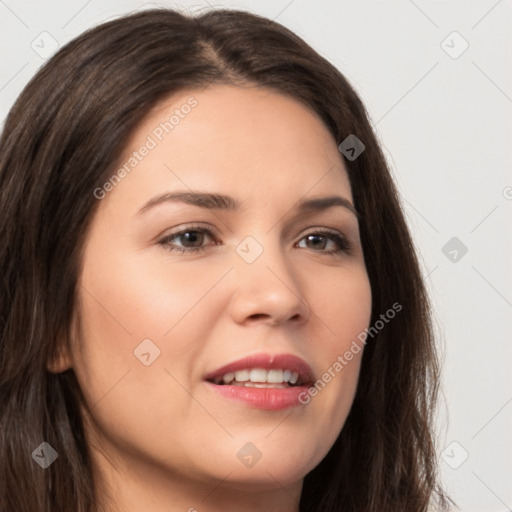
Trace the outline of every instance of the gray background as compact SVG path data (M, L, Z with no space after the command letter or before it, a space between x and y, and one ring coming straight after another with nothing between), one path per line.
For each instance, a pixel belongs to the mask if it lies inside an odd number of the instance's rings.
M512 509L511 475L512 390L510 373L512 292L510 267L512 240L510 221L512 210L511 141L512 81L510 50L512 46L511 0L473 1L382 0L362 1L293 1L173 2L146 3L123 0L37 1L0 0L0 124L21 90L56 47L61 46L86 29L129 11L158 6L175 6L192 10L213 7L236 7L270 17L292 29L341 70L353 84L367 106L404 199L404 207L422 259L422 266L432 295L440 346L444 355L444 398L439 416L439 451L443 480L463 511L503 511Z

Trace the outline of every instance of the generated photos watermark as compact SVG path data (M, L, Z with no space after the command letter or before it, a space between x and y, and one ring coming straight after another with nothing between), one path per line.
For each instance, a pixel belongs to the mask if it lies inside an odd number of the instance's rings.
M153 149L182 122L198 104L197 98L190 97L180 107L175 109L172 115L153 129L146 139L143 145L131 155L115 173L100 187L94 189L93 194L96 199L100 200L105 198L108 192L112 191Z
M396 301L389 309L376 320L374 324L358 334L357 339L352 341L350 348L341 355L339 355L333 363L313 385L299 395L299 402L305 406L310 402L312 397L316 396L319 392L325 388L329 382L347 366L354 356L360 353L366 344L368 337L372 338L380 332L402 309L402 305Z

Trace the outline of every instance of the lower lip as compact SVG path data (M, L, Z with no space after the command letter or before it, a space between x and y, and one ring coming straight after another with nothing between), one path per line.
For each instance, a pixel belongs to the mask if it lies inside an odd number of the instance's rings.
M208 382L206 383L215 391L224 397L231 400L244 403L252 407L267 410L280 410L302 405L305 405L299 400L301 393L307 393L308 386L297 386L285 388L260 388L231 385L219 385Z

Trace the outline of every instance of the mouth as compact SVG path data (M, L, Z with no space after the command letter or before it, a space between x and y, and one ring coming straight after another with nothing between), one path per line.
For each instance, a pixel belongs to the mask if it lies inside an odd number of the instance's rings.
M299 395L306 390L315 381L312 369L302 358L289 354L256 354L230 363L206 375L204 379L216 391L226 398L257 408L273 410L302 405Z

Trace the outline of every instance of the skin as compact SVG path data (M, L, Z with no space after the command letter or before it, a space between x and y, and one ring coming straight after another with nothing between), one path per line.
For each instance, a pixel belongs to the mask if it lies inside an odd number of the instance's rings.
M85 396L83 411L98 487L104 502L101 510L140 511L297 511L304 476L322 460L338 436L352 405L360 368L362 350L308 404L277 411L262 410L228 400L209 389L203 379L207 373L247 355L292 353L308 361L318 379L370 323L371 291L360 242L357 218L350 209L340 206L299 216L295 204L308 198L338 195L352 202L350 183L335 140L316 114L293 99L268 89L222 85L179 93L155 107L132 135L122 162L144 144L155 128L193 95L198 104L134 169L101 200L86 239L78 290L81 333L50 370L74 369ZM241 203L240 211L211 210L176 202L162 203L138 215L143 205L161 193L178 191L214 192L229 195ZM194 244L182 236L167 240L167 245L186 247L201 244L207 248L198 254L169 251L160 241L192 223L198 223L215 231ZM349 242L351 250L332 253L337 243L327 236L311 244L306 236L326 228L341 232ZM160 349L160 355L147 367L133 354L137 346L148 337ZM253 263L248 263L234 250L248 236L252 236L264 251ZM249 469L237 457L237 452L249 441L263 454L260 460Z

